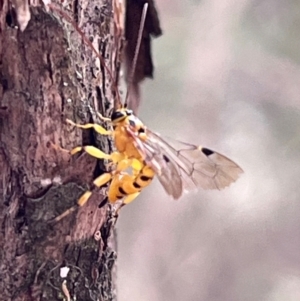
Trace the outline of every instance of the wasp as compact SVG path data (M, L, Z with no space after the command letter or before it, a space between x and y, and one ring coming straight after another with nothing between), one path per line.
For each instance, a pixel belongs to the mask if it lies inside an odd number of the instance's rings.
M126 176L115 182L113 190L119 190L122 196L131 195L131 190L126 191L122 185L126 186L126 182L130 183L134 183L137 178L143 179L145 171L149 172L151 180L156 175L166 192L175 199L180 198L184 191L189 191L197 188L221 190L237 180L239 176L243 171L236 163L223 155L205 147L198 146L182 142L176 141L181 147L175 148L158 134L152 131L145 126L139 118L135 116L131 110L126 108L119 108L112 114L111 119L107 118L104 119L112 124L113 131L108 131L98 124L90 124L80 125L68 120L69 123L77 127L85 129L92 128L100 134L109 135L113 137L117 151L110 155L106 154L93 146L77 147L70 152L73 154L82 150L99 159L107 159L116 164L116 171L111 174L105 174L96 179L94 184L98 187L102 186L120 172L124 172L128 167L132 167L134 171L132 175L126 174ZM141 187L143 188L149 185L151 181L145 181ZM115 202L112 198L108 197L110 202ZM138 184L136 189L140 189ZM145 178L147 180L148 173Z
M55 223L75 210L79 206L83 206L88 200L91 197L93 188L99 188L109 182L110 184L107 193L107 199L111 204L115 204L117 201L122 200L122 202L116 211L119 212L120 208L134 200L140 193L143 189L151 183L155 175L155 171L144 161L135 147L133 142L129 143L127 135L124 131L125 127L117 123L115 130L111 132L106 130L98 124L88 124L82 125L76 124L69 120L67 122L77 127L85 129L94 128L98 133L106 135L113 135L115 142L118 141L119 151L114 152L111 154L107 154L94 146L80 146L76 147L69 152L73 155L79 152L84 151L95 158L108 160L115 165L115 168L110 172L103 173L93 181L93 186L91 190L87 190L79 199L76 205L72 207L54 219ZM104 205L106 203L101 203L100 207ZM118 131L117 129L121 130L122 132Z
M150 184L154 176L158 178L167 194L175 199L179 199L185 191L190 191L197 188L221 190L237 180L239 176L243 171L236 163L223 155L208 148L182 142L176 141L179 146L175 147L156 133L147 128L144 124L126 105L126 100L124 105L114 111L109 119L99 114L99 117L108 124L112 130L107 130L99 124L91 123L81 125L67 119L67 123L82 129L93 129L100 135L112 135L117 151L111 154L107 154L93 146L80 146L73 149L71 154L83 151L99 159L106 159L115 164L115 168L112 172L104 174L95 179L93 183L95 187L100 187L111 181L107 196L110 203L114 203L118 200L123 199L122 205L132 202L146 186ZM92 194L92 189L82 195L77 203L80 207L85 204ZM132 71L134 69L140 41L138 41ZM145 8L141 18L145 20ZM131 174L126 170L131 167ZM143 25L142 21L140 27L140 33Z

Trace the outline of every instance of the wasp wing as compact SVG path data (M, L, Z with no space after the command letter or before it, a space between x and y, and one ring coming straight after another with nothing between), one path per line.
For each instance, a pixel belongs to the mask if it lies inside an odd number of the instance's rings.
M167 194L171 195L174 199L178 199L182 195L183 191L183 183L181 173L179 168L177 164L174 160L170 160L165 154L164 149L160 147L160 145L151 139L141 140L137 133L129 128L128 127L127 131L133 139L136 147L139 151L144 160L154 171Z
M135 131L128 129L135 142L136 147L140 152L145 161L155 172L159 180L167 193L177 199L181 196L184 190L189 191L200 187L204 189L216 189L220 190L228 186L232 183L236 181L239 176L243 171L238 165L228 158L218 153L207 148L201 147L177 141L175 142L180 145L177 149L164 140L160 135L155 133L148 129L146 131L146 135L147 139L141 139Z
M157 176L165 191L175 199L178 199L182 195L183 191L183 182L180 170L176 162L167 156L162 148L159 147L159 144L153 143L148 138L144 144L144 148L147 155L145 160L147 164L151 166L156 173Z
M163 158L167 159L178 167L183 181L183 185L184 189L189 190L200 187L204 189L217 189L221 190L237 180L239 176L243 171L238 165L228 158L218 153L207 148L201 147L186 143L178 142L181 146L178 150L172 146L157 134L147 129L147 134L148 140L144 143L151 145L155 145L155 149L160 149L160 153Z

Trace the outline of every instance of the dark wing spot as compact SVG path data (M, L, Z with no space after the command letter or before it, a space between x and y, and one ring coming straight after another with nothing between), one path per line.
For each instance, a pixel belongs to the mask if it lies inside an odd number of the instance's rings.
M170 160L166 155L163 155L163 158L167 163L171 161Z
M135 188L140 189L141 187L138 183L134 182L133 185Z
M126 195L127 195L127 194L122 187L119 187L118 189L121 194Z
M209 156L215 153L211 150L206 148L202 148L202 152L207 156Z

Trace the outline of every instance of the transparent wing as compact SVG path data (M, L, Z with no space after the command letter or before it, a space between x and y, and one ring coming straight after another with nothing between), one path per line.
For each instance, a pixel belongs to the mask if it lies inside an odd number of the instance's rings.
M163 139L157 134L147 129L147 139L144 141L140 139L136 133L132 132L131 133L136 143L136 147L140 150L142 156L147 164L153 168L166 192L171 195L176 199L180 197L184 190L190 191L196 188L211 189L217 189L221 190L237 180L239 176L243 171L238 165L228 158L210 149L176 141L176 148Z
M135 145L139 151L141 155L145 161L154 171L167 194L171 195L174 199L178 199L182 195L183 191L183 183L181 174L180 170L178 166L174 160L169 160L167 156L165 156L163 149L158 145L160 144L150 141L142 141L135 132L128 129L128 131L135 141Z
M175 199L177 199L182 195L184 187L183 186L183 181L180 170L178 166L174 160L170 160L166 155L162 148L159 147L159 144L150 142L148 139L143 145L146 153L145 161L152 167L156 174L165 191Z
M221 190L237 180L239 176L243 171L237 164L228 158L214 151L207 148L177 141L176 142L179 146L178 150L164 140L157 134L148 130L147 135L150 139L146 143L158 145L161 150L161 153L175 163L178 167L182 176L184 189L189 190L200 187L204 189L217 189Z

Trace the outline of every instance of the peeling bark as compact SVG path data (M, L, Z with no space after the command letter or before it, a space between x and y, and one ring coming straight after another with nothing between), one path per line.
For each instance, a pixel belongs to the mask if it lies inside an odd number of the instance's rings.
M84 185L103 172L104 166L86 154L70 157L68 153L51 147L51 142L67 149L83 144L93 144L107 152L111 151L111 144L108 138L96 135L91 131L75 129L64 122L68 118L80 123L95 122L97 110L108 116L113 107L113 80L101 66L99 60L89 47L83 44L81 38L72 25L62 18L57 12L38 7L30 7L31 19L23 32L18 28L16 13L9 0L4 0L0 9L0 222L1 259L0 264L0 300L72 300L115 300L114 276L113 269L116 256L113 238L107 243L112 220L107 217L107 207L100 209L98 206L104 198L101 192L95 193L88 203L56 224L50 222L57 216L73 205L86 188ZM66 0L63 8L78 22L79 26L105 59L115 78L120 64L120 49L122 34L115 35L115 17L112 1ZM60 276L60 267L69 267L70 271L65 279Z

